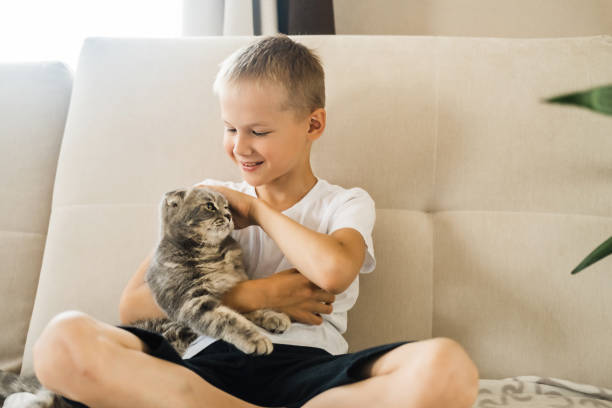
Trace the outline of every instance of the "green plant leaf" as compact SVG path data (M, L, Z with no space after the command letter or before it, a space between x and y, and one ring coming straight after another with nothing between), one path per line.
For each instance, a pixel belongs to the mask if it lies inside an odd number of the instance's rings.
M612 115L612 83L611 85L603 86L594 88L584 91L561 95L551 98L543 100L549 103L553 103L574 105L590 109L594 111L609 115Z
M581 270L609 255L612 254L612 237L610 237L587 256L571 273L572 275L577 273Z

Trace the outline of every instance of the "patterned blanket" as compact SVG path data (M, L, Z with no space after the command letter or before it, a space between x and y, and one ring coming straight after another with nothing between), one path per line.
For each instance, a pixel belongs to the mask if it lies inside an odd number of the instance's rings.
M505 406L516 408L562 408L581 407L612 408L612 390L591 385L574 383L566 380L534 376L519 376L497 380L490 380L484 379L480 380L478 397L472 408L491 408Z

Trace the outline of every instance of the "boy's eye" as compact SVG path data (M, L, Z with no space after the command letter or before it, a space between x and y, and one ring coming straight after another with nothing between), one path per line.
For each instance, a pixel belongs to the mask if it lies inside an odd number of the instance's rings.
M272 132L260 132L252 131L252 133L256 136L264 136ZM225 130L228 132L232 133L236 132L236 129L232 128L226 128Z

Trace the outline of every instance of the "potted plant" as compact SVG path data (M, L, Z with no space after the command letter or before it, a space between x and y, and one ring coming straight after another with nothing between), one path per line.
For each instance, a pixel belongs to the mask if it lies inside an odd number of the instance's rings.
M544 102L551 103L565 104L574 105L590 109L603 114L612 115L612 85L607 85L573 93L558 96L544 100ZM572 270L571 275L575 274L592 264L605 257L612 254L612 236L605 241L591 252L581 263Z

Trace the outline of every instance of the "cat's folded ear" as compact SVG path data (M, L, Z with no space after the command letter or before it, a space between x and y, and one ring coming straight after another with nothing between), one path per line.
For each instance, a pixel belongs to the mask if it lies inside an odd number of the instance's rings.
M175 190L169 191L164 194L163 200L170 206L176 206L181 202L182 202L185 197L187 190L185 189L177 189Z

